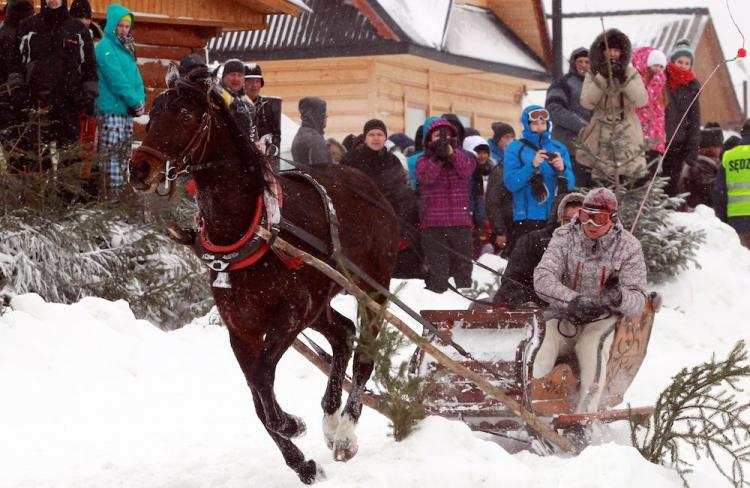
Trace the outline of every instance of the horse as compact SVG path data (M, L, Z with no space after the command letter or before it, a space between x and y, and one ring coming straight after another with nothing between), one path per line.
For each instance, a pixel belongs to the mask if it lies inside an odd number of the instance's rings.
M358 170L336 165L306 168L307 177L294 172L272 173L266 157L252 144L240 144L240 136L216 84L207 70L178 80L155 99L143 144L133 151L129 165L129 180L135 191L169 193L157 191L183 174L192 176L197 189L196 199L206 241L220 248L232 245L248 234L269 190L269 177L281 184L282 217L326 244L332 242L336 230L327 223L326 206L315 186L322 186L335 209L342 255L387 289L398 251L399 234L395 213L371 180ZM330 300L341 288L311 266L297 269L275 252L266 252L251 266L228 272L231 288L216 287L220 271L210 270L214 300L228 331L231 347L249 386L257 415L287 463L305 485L326 478L321 466L306 457L291 440L306 433L305 421L282 410L274 396L274 379L278 361L302 331L308 327L321 333L332 346L331 370L322 400L324 438L336 461L349 461L359 450L355 430L362 409L361 396L373 369L372 358L364 354L366 341L375 339L378 330L358 335L354 323L330 307ZM295 234L281 229L280 236L290 243L335 267L337 261ZM352 390L342 409L342 382L353 351ZM357 285L383 305L386 300L358 276L352 278ZM362 317L361 327L376 328ZM377 204L356 195L370 195Z

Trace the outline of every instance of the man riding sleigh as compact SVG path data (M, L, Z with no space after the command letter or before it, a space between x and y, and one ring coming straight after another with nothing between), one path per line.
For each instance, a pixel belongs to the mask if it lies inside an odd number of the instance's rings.
M595 188L588 193L577 215L570 223L556 229L548 247L534 273L534 288L539 297L551 304L547 311L545 336L534 363L533 376L542 377L551 371L559 356L574 351L580 367L580 396L575 412L580 413L597 411L604 388L610 351L616 324L621 316L636 316L643 312L647 299L645 290L647 270L640 242L624 228L617 217L618 203L615 194L606 188Z

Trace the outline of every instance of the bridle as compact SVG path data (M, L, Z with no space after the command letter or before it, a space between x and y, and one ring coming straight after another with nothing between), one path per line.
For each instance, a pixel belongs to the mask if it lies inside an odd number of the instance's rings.
M206 93L207 101L207 106L200 123L186 145L177 157L173 159L161 151L143 144L134 150L133 154L143 153L164 164L165 170L157 173L144 182L150 187L156 178L163 176L164 186L162 193L157 186L156 193L160 196L171 196L175 190L173 183L179 176L189 174L194 171L200 169L202 165L196 163L202 161L205 156L208 145L211 138L211 130L213 118L211 115L212 105L210 98L210 86ZM199 90L195 83L183 80L179 80L178 85L183 85L195 91ZM175 89L170 87L164 94ZM127 170L130 174L130 164Z

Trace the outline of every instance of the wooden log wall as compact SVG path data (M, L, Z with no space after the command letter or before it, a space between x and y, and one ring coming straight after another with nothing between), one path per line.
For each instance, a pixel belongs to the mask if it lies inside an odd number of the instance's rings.
M261 61L266 83L263 94L283 97L283 113L299 123L300 119L297 107L299 99L308 96L317 96L327 100L329 117L325 135L340 140L348 134L361 132L364 122L371 118L381 118L392 133L405 131L407 107L423 108L428 116L451 112L470 117L473 126L487 136L491 135L491 123L500 119L516 125L521 110L520 99L524 89L522 80L502 82L464 75L449 74L439 71L441 64L429 62L435 69L410 64L404 57L377 56L373 57L328 58L284 61Z

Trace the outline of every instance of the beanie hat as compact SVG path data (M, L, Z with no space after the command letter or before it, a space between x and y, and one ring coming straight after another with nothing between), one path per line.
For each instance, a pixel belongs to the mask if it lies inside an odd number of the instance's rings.
M261 68L257 63L251 63L245 66L245 79L260 79L262 88L264 85L264 80Z
M583 206L584 201L586 197L580 193L574 192L565 195L560 201L557 207L557 211L555 221L559 220L564 214L565 209L569 206Z
M512 134L515 138L515 132L512 126L506 123L502 122L494 122L491 126L493 133L493 141L498 142L505 134Z
M750 119L747 119L743 125L740 133L743 138L746 137L750 136Z
M92 18L92 9L88 0L73 0L70 7L69 12L72 17L90 19Z
M583 57L587 57L589 56L589 52L587 48L583 47L580 47L576 49L571 53L571 61L574 62L579 58Z
M478 149L483 149L489 153L489 146L486 140L482 137L478 135L473 135L466 137L463 143L463 149L471 152L475 155Z
M670 56L670 61L675 62L678 58L682 56L686 56L691 59L691 63L695 63L695 54L691 46L691 43L689 39L681 39L676 43Z
M230 59L225 62L224 65L223 75L230 73L245 73L245 67L243 63L238 59Z
M723 144L723 132L719 124L715 122L708 122L700 132L700 141L699 146L700 148L715 147L721 147Z
M589 191L583 201L583 206L587 208L603 210L610 212L614 214L618 208L618 203L616 195L608 188L600 187Z
M661 65L662 67L666 67L667 63L666 55L661 51L657 49L653 49L649 54L647 61L646 66L649 67L656 65Z
M363 135L366 136L369 131L376 129L382 130L387 138L387 130L384 122L378 119L371 119L365 123L363 130Z

